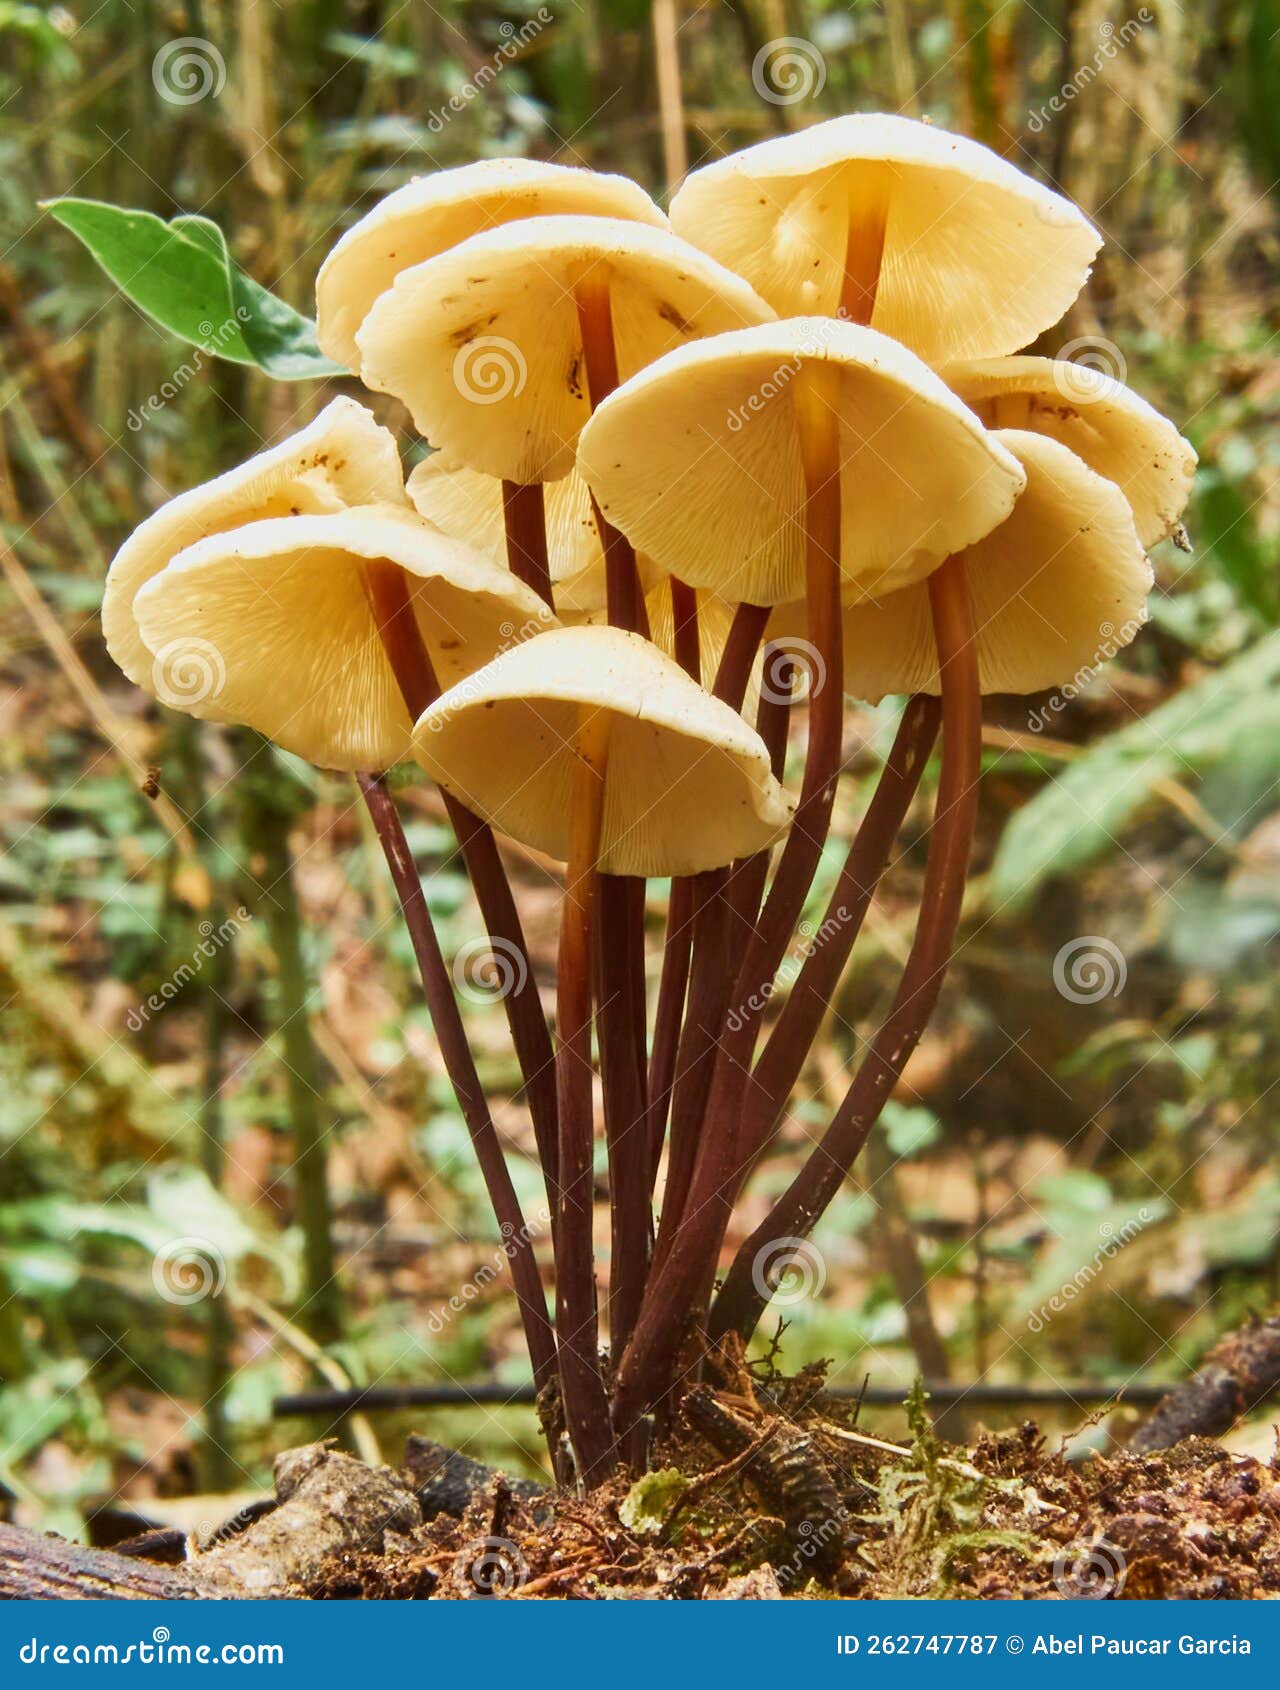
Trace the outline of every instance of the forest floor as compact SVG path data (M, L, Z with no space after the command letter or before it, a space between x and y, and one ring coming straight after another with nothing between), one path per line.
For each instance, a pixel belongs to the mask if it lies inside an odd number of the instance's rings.
M910 1443L894 1443L857 1430L857 1405L824 1393L817 1368L790 1379L748 1373L688 1390L672 1425L653 1441L649 1470L639 1479L622 1471L587 1496L506 1476L423 1436L410 1436L401 1467L371 1466L325 1443L286 1450L275 1462L276 1495L195 1532L152 1530L107 1552L0 1525L0 1596L299 1597L321 1600L918 1598L1003 1599L1255 1598L1280 1596L1280 1460L1233 1453L1211 1439L1191 1437L1160 1453L1130 1449L1073 1462L1030 1422L963 1447L937 1439L919 1387L907 1402Z
M1280 1464L1231 1454L1209 1439L1189 1439L1168 1452L1068 1460L1028 1422L1018 1430L985 1436L969 1449L937 1441L921 1400L910 1404L913 1442L899 1446L856 1431L856 1409L814 1391L814 1379L803 1376L757 1395L696 1390L686 1399L679 1427L657 1445L655 1468L639 1481L621 1475L587 1497L542 1491L480 1471L460 1515L441 1511L404 1536L388 1535L381 1553L345 1550L327 1556L304 1593L317 1598L710 1599L804 1597L1108 1598L1247 1598L1280 1595ZM428 1512L448 1498L455 1460L437 1446L410 1440L408 1480Z

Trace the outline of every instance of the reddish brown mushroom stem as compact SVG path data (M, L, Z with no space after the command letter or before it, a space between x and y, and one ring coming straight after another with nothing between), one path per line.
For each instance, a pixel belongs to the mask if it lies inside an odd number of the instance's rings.
M596 949L601 994L596 1016L610 1181L611 1252L609 1286L609 1337L614 1353L625 1347L637 1317L649 1266L652 1241L649 1122L644 1051L645 1046L644 957L633 953L633 946L643 945L643 901L642 880L605 874L598 877L599 940Z
M557 1178L554 1053L530 964L523 929L491 828L446 792L444 806L456 837L491 941L502 952L517 959L517 979L504 1004L524 1083L539 1156L551 1198ZM390 562L375 560L364 565L363 582L380 636L411 719L416 721L440 693L438 681L414 613L404 571Z
M823 1138L768 1216L741 1247L711 1312L711 1336L734 1331L748 1338L769 1300L758 1266L777 1240L806 1237L837 1191L869 1135L930 1018L941 988L959 918L977 810L982 707L973 619L961 557L952 557L929 578L929 595L941 677L943 745L942 767L917 931L892 1008Z
M648 1111L649 1184L652 1195L664 1145L680 1032L688 989L693 929L693 883L689 877L677 877L671 882L648 1079ZM702 681L697 592L675 577L670 577L674 656L694 681Z
M516 577L538 594L550 609L554 610L554 596L548 556L544 489L542 483L523 483L504 480L502 484L504 520L508 566Z
M844 970L937 737L940 709L937 698L918 694L908 702L876 789L860 822L820 924L787 999L756 1063L744 1101L739 1144L744 1168L754 1163L771 1135L793 1089Z
M398 813L383 776L361 773L356 777L398 895L418 965L424 993L444 1065L466 1123L493 1211L500 1226L538 1389L556 1377L556 1347L534 1251L532 1230L525 1221L476 1068L454 992L451 977L442 955L421 884Z
M649 1264L652 1235L649 1176L649 1131L644 946L644 880L601 875L599 885L598 963L601 988L600 1059L611 1189L612 1257L610 1288L610 1340L615 1353L626 1344L637 1315ZM608 267L593 266L575 288L589 405L595 409L618 387L618 370ZM634 550L628 540L608 523L592 502L605 558L609 624L633 632L649 633Z
M579 720L571 805L569 857L562 905L557 974L557 1026L556 1071L559 1126L559 1184L553 1233L556 1268L556 1325L563 1407L580 1477L588 1484L599 1483L616 1465L608 1404L599 1364L597 1302L593 1246L594 1138L591 977L592 931L598 892L597 862L603 814L610 717L607 711L584 709Z
M670 1159L655 1261L665 1258L681 1223L690 1190L717 1049L728 1007L729 992L754 922L769 854L763 853L750 863L710 872L676 884L690 888L683 894L676 943L684 953L674 960L687 977L687 1008L683 1026L677 1028L671 1052L672 1122ZM770 616L769 608L741 602L735 612L716 673L713 696L740 710L761 638ZM651 1138L655 1176L661 1146ZM779 774L780 754L774 754L774 774Z
M649 1184L651 1195L657 1176L667 1129L681 1030L685 1017L693 938L694 902L694 878L680 876L671 881L648 1079L649 1103L648 1137L649 1153Z
M729 870L720 869L693 876L690 884L692 960L684 1020L677 1043L670 1108L671 1118L667 1173L660 1223L654 1253L654 1273L661 1268L678 1236L689 1199L713 1069L716 1041L724 1022L732 970L728 966L732 913L728 892Z
M839 768L843 720L842 608L840 598L840 447L834 373L819 362L806 367L794 384L806 491L806 573L810 636L814 649L808 746L800 800L773 882L725 1006L727 1012L717 1044L696 1161L679 1222L664 1257L661 1227L657 1263L650 1280L635 1334L618 1372L614 1417L622 1430L667 1390L680 1337L714 1269L740 1167L737 1158L737 1114L760 1019L772 981L801 910L827 835Z
M580 281L575 291L589 403L593 411L617 389L619 378L610 293L610 279L607 267L595 266ZM592 500L605 558L609 624L632 631L642 631L645 619L634 548L604 517Z
M701 681L701 662L697 592L673 575L669 581L673 619L673 643L675 659L695 681Z

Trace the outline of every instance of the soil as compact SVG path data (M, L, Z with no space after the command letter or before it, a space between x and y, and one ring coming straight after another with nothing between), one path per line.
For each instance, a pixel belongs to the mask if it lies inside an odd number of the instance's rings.
M967 1447L938 1440L919 1389L907 1402L910 1443L893 1443L858 1431L856 1405L826 1395L817 1369L789 1380L755 1374L740 1366L686 1394L670 1426L652 1441L649 1472L638 1478L622 1472L588 1497L512 1479L422 1437L410 1438L402 1468L371 1467L325 1444L285 1451L275 1461L276 1493L196 1538L154 1530L107 1552L0 1526L0 1596L99 1595L409 1600L902 1598L1253 1598L1280 1595L1280 1460L1233 1454L1207 1438L1190 1437L1166 1451L1127 1450L1074 1463L1030 1422Z
M653 1472L639 1482L622 1475L588 1497L516 1489L487 1471L458 1516L441 1512L375 1554L347 1550L330 1556L304 1593L319 1599L659 1599L956 1597L961 1598L1253 1598L1280 1594L1280 1464L1230 1454L1209 1440L1193 1438L1161 1453L1123 1453L1071 1463L1028 1422L1018 1430L984 1437L972 1448L944 1445L933 1436L922 1401L910 1405L913 1443L896 1447L856 1432L856 1409L814 1391L814 1380L802 1378L766 1391L692 1393L671 1433L656 1444ZM421 1451L411 1465L420 1500L431 1506L421 1487Z

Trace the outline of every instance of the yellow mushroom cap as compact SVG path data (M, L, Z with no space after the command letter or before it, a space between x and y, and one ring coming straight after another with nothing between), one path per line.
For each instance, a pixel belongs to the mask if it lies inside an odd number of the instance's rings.
M943 372L949 386L978 412L988 426L1022 429L1047 435L1070 447L1089 467L1117 484L1131 504L1141 543L1149 548L1170 535L1178 523L1190 495L1197 459L1194 449L1154 407L1112 376L1088 365L1030 356L959 363Z
M1146 620L1146 600L1153 578L1125 498L1114 484L1089 468L1068 448L1042 435L1009 429L998 436L1025 467L1028 485L1007 521L964 553L965 574L975 621L981 690L987 693L1031 693L1090 674L1131 641ZM889 694L940 691L927 585L923 583L850 608L845 617L845 683L850 694L874 702ZM780 610L769 635L803 632L803 606Z
M803 596L805 579L804 482L794 397L797 374L810 362L823 362L839 370L842 561L846 596L891 590L929 573L942 559L984 535L1007 516L1024 482L1018 464L930 369L905 348L874 331L827 318L798 318L733 332L678 350L646 369L604 403L582 433L578 462L607 519L668 571L725 599L775 605Z
M671 202L672 228L747 278L781 315L838 311L852 215L855 238L877 245L883 227L883 253L871 324L933 363L1013 353L1058 320L1080 291L1102 241L1078 209L977 142L905 117L856 113L750 147L691 174Z
M577 437L591 410L574 289L589 276L608 275L619 380L687 341L773 316L744 281L665 230L612 218L560 216L529 219L480 234L400 275L371 311L358 335L365 384L403 399L423 435L455 461L491 475L521 482L558 480L572 470Z
M153 660L138 629L133 605L137 593L183 549L208 536L268 517L337 511L353 505L404 503L403 479L396 441L361 404L342 396L332 401L307 427L220 476L177 496L143 522L119 549L108 571L101 612L104 635L113 659L133 683L146 687Z
M416 179L389 194L342 236L326 258L317 278L317 337L324 352L358 373L361 360L355 336L378 297L391 287L398 273L429 259L481 231L529 217L556 214L585 214L630 219L665 229L666 217L639 185L625 177L539 161L507 158L486 160Z
M421 717L414 732L415 754L425 769L458 799L510 836L565 861L568 855L571 793L577 732L584 713L606 711L612 714L598 865L603 872L632 875L685 875L720 866L770 845L789 819L789 803L770 770L768 752L757 734L735 712L695 684L675 663L642 637L613 628L587 626L557 630L506 652L446 694Z
M364 565L382 560L404 570L414 614L441 686L446 688L512 645L557 624L538 596L514 578L403 508L383 505L318 515L266 519L202 541L184 551L137 596L136 607L142 633L153 654L149 686L165 702L201 718L246 723L296 754L330 769L382 769L410 755L412 726L366 597Z
M499 479L451 462L443 453L434 453L413 469L405 486L417 511L444 532L469 541L473 547L496 563L505 563L507 555L502 483ZM587 486L580 476L573 473L545 487L545 503L548 562L553 583L560 582L601 561L601 549Z
M607 602L606 568L587 485L575 470L559 481L545 485L545 513L549 567L554 589L557 615L566 618L602 612ZM418 513L448 534L467 543L500 566L508 564L502 481L496 478L449 462L443 453L435 453L413 469L406 488ZM644 589L660 579L660 573L643 555L636 559Z

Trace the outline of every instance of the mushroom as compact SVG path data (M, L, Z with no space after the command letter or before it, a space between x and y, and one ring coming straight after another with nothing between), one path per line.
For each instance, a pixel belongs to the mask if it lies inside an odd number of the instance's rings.
M935 374L909 351L873 330L825 318L801 318L736 331L677 350L644 370L604 403L582 433L578 463L606 518L654 560L689 584L730 599L772 605L802 596L805 576L805 489L800 400L806 371L829 385L830 448L840 494L839 558L844 596L890 590L918 579L1007 517L1023 484L1022 470Z
M396 441L363 406L344 396L332 401L306 428L215 479L179 495L143 522L119 549L107 573L101 615L107 646L116 663L134 684L147 687L154 660L137 626L133 603L140 589L168 565L178 552L200 540L264 518L339 511L351 505L406 503Z
M586 618L595 619L607 606L605 557L588 487L576 470L561 480L547 485L545 512L547 554L557 616L566 623ZM443 453L433 453L412 471L405 486L418 513L447 533L466 542L497 563L506 563L508 556L503 484L494 477L450 463ZM647 596L663 582L663 573L643 556L638 561L640 581ZM658 641L670 653L671 645Z
M581 627L554 632L507 652L438 699L416 724L415 747L419 762L457 799L515 837L567 861L557 968L558 1187L555 1238L557 1322L567 1424L581 1475L591 1484L614 1463L614 1440L598 1356L592 1228L593 1110L591 1032L591 960L627 945L624 911L598 896L599 875L693 874L765 848L787 822L788 804L772 772L766 746L732 709L712 697L640 635L609 627ZM629 1125L634 1142L643 1150L643 1115Z
M510 574L398 506L371 506L322 515L270 518L206 538L185 550L138 594L135 604L141 634L154 654L151 684L160 697L198 717L247 723L291 752L326 767L347 770L382 769L410 755L412 721L397 675L396 648L420 637L442 685L459 680L511 645L555 625L543 602ZM412 625L396 612L409 608Z
M490 159L416 179L389 194L342 236L321 266L316 285L318 341L328 355L359 374L361 360L356 335L376 300L392 286L398 273L426 261L482 231L531 217L562 214L607 216L667 228L666 217L639 185L625 177L540 161L506 158Z
M928 577L927 597L947 660L946 784L962 789L975 772L980 708L961 552L1008 516L1026 481L1019 464L916 356L876 331L830 318L801 318L743 330L679 350L641 373L604 404L582 435L578 462L606 518L685 582L743 602L741 612L777 601L786 587L804 584L809 703L804 775L794 821L738 963L728 999L737 1012L717 1041L685 1203L657 1247L658 1272L652 1276L618 1377L615 1406L625 1427L650 1367L666 1368L675 1336L672 1311L686 1306L718 1244L742 1165L738 1138L760 1017L818 867L829 826L841 761L844 687L842 601ZM925 930L934 961L949 942L974 812L967 802L957 808L945 834L948 883Z
M574 778L585 760L600 771L595 776L599 839L590 856L596 870L615 875L685 875L724 865L771 844L788 819L787 802L771 771L764 743L736 712L709 695L652 643L632 633L600 625L556 630L508 650L436 700L418 722L413 742L418 761L445 788L503 832L560 860L570 861Z
M1146 619L1146 599L1154 580L1128 504L1121 491L1062 444L1043 435L1013 429L998 431L997 439L1023 464L1027 485L1007 521L965 551L963 561L975 625L980 685L984 693L1031 693L1052 687L1099 666L1132 640ZM918 584L849 609L844 622L846 684L851 694L875 703L888 694L941 692L927 584ZM803 632L803 605L781 608L770 625L771 639Z
M856 113L752 146L691 174L671 202L672 228L745 277L780 315L824 313L875 326L933 363L1013 353L1059 319L1086 281L1101 239L1077 208L977 142L909 118Z
M990 427L1033 431L1060 441L1097 472L1118 485L1132 507L1140 541L1148 548L1169 537L1177 526L1189 496L1197 460L1194 449L1154 407L1109 374L1080 363L1029 356L959 363L943 371L947 383Z
M708 592L695 593L673 576L667 576L646 594L645 600L650 639L662 651L672 657L709 691L713 688L734 620L734 607ZM750 688L741 712L748 721L754 720L756 692ZM696 632L697 645L696 653L686 641L686 632Z
M405 401L420 432L454 461L515 483L554 481L570 474L580 427L617 382L686 341L768 319L772 314L745 282L667 231L613 218L553 216L530 219L474 236L427 262L402 272L372 310L358 334L365 383Z

